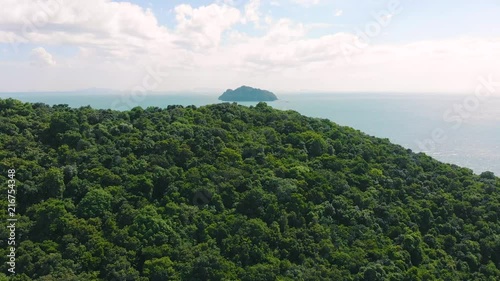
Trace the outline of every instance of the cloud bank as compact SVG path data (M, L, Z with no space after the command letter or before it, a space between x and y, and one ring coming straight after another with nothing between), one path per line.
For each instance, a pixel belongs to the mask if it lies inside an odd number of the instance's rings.
M105 0L57 0L37 1L36 6L31 0L5 0L0 11L0 41L7 58L0 62L0 71L7 74L0 77L1 91L30 90L63 90L92 87L113 88L127 90L139 84L148 66L170 73L168 78L159 85L158 90L189 90L195 88L224 89L249 84L278 91L299 91L303 89L322 91L418 91L429 92L436 91L451 92L466 91L474 86L478 74L499 73L498 67L492 62L500 60L500 38L464 37L396 44L380 43L376 39L388 29L398 15L393 15L386 26L375 19L366 22L367 29L361 32L339 32L324 23L308 24L292 18L274 16L263 8L260 0L240 1L217 1L206 6L178 5L167 15L175 23L170 26L163 25L153 10L130 3ZM296 4L310 8L321 1L301 1L295 0ZM317 29L326 28L329 32L312 36ZM336 10L335 15L342 16L342 10ZM28 90L20 77L31 86ZM272 5L284 5L277 2Z

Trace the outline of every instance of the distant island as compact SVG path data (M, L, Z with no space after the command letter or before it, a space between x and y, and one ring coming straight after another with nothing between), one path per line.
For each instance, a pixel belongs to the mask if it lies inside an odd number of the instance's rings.
M271 92L266 90L263 90L246 86L242 86L234 90L229 89L224 92L219 98L219 100L226 101L248 101L252 102L269 101L273 101L278 100L277 96Z

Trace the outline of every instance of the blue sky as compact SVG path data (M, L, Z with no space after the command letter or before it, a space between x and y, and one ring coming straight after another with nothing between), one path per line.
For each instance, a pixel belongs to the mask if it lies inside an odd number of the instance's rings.
M156 91L210 89L217 90L248 84L277 91L299 91L303 90L338 91L437 92L464 93L473 90L479 76L497 74L500 55L500 1L360 0L262 0L168 1L50 0L38 2L27 0L6 0L0 15L0 91L67 90L96 87L131 91L143 88Z
M385 42L411 42L417 40L451 38L466 35L491 36L498 36L500 28L500 1L490 0L477 1L463 0L452 1L448 0L437 1L433 0L408 0L400 2L403 9L402 15L395 25L388 29L387 34L383 38ZM335 1L321 1L317 4L308 6L298 5L293 1L261 1L261 9L264 14L269 14L275 17L288 17L300 22L309 23L319 22L331 24L335 26L323 32L347 32L352 31L357 27L362 27L373 18L372 13L384 10L390 1L374 0L355 1L351 0L337 0ZM160 23L171 28L175 27L175 19L169 11L173 10L178 4L189 3L193 6L200 6L212 4L213 1L157 1L120 1L134 3L143 7L152 9ZM243 7L247 1L233 1L236 7ZM336 10L342 10L342 16L336 17L334 15Z

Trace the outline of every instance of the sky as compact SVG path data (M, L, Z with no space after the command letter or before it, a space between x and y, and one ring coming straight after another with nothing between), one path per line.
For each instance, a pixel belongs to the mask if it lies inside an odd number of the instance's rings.
M0 92L29 91L65 91L93 88L102 88L129 91L220 91L245 85L262 88L276 92L387 92L410 93L468 93L475 90L480 77L500 77L500 0L469 1L463 0L272 0L209 0L185 1L181 0L125 1L95 0L0 0Z

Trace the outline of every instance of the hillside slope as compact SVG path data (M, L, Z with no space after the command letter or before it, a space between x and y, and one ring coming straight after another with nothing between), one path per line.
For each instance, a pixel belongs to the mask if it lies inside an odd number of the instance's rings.
M309 118L292 111L277 111L263 103L249 108L229 103L200 107L136 108L126 112L23 103L10 99L0 101L0 181L6 183L8 169L16 169L17 203L16 276L12 280L338 280L500 280L500 179L489 173L474 175L471 170L441 163L423 154L416 154L387 140L368 136L351 128L339 126L327 120ZM2 227L0 231L2 245L0 271L6 273L8 228ZM1 191L7 199L7 185L2 183ZM7 201L1 199L1 208L7 210ZM1 220L7 221L3 211Z

